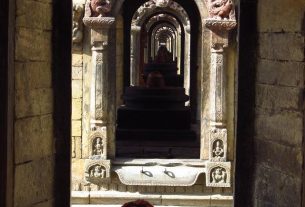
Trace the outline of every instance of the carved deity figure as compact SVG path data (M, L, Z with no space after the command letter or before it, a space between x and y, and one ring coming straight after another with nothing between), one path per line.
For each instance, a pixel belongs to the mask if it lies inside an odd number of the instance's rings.
M234 19L234 14L235 16L233 3L232 0L210 0L210 7L209 9L210 17L217 19L226 19L224 20L230 19Z
M86 5L86 7L85 16L90 17L105 17L110 13L111 9L111 4L109 0L87 0Z
M212 179L212 183L226 183L226 180L227 174L225 169L220 167L218 167L212 170L214 171L211 173Z
M103 153L103 142L101 138L99 137L98 137L95 142L93 148L93 155L102 155Z
M73 7L73 22L72 39L73 43L79 43L81 42L83 37L82 30L82 20L84 9L83 4L74 4Z
M172 62L172 54L167 50L166 46L162 45L161 45L158 50L157 55L155 61L157 63L168 63Z
M224 151L223 146L222 146L220 141L218 141L220 140L216 141L216 146L213 147L213 156L217 158L219 158L223 157L224 153Z
M105 169L102 168L102 166L98 165L94 166L90 171L90 177L101 178L105 178L105 171L106 173Z

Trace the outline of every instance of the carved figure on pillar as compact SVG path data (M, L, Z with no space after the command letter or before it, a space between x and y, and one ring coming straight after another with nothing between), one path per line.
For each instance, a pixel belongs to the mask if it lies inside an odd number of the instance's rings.
M228 20L227 19L233 20L234 19L235 21L235 17L234 6L232 0L210 0L210 4L209 13L211 18L222 19Z
M213 169L211 173L211 183L226 183L226 180L227 174L225 169L220 167L216 167L218 168Z
M102 166L98 165L94 166L90 169L90 177L100 178L104 178L105 177L105 173L106 171Z
M231 168L231 163L229 162L208 162L207 165L206 182L206 186L215 187L229 187L231 186L230 182L231 178L231 172L230 174Z
M86 3L85 14L86 12L85 16L90 17L99 17L97 16L103 17L107 17L111 10L111 4L109 0L88 0Z
M96 140L95 144L94 145L93 155L102 155L103 153L103 143L101 138L99 136Z
M74 44L81 43L82 41L83 36L82 32L83 26L82 19L84 12L84 8L83 4L74 4L73 7L73 23L72 36L72 40Z

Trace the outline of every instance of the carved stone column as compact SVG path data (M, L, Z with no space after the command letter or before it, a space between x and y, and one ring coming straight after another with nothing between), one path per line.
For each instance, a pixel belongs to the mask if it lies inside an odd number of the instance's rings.
M139 78L140 80L139 73L139 59L140 53L139 55L140 47L140 40L139 42L140 36L139 36L141 29L141 27L136 25L132 25L131 28L131 42L130 61L130 85L135 86L135 85L139 85Z
M107 152L110 134L109 136L110 120L110 100L112 100L112 92L116 88L112 88L109 65L109 55L111 47L109 40L109 35L111 28L115 22L115 18L107 16L111 10L111 5L109 0L102 2L98 0L87 0L85 7L85 16L83 19L84 24L91 29L92 61L90 95L90 119L91 131L88 143L88 147L89 157L86 161L85 177L88 182L99 186L102 182L109 181L110 177L110 167L111 167Z
M211 126L209 142L209 161L206 176L207 186L222 187L230 187L231 180L230 182L231 163L227 161L227 126L226 119L227 115L226 108L227 103L226 90L227 86L226 81L227 72L226 53L226 49L228 46L228 37L229 31L236 27L235 12L233 2L230 0L207 0L210 18L205 19L205 26L211 30L211 52L210 85L209 98L210 96L210 126Z

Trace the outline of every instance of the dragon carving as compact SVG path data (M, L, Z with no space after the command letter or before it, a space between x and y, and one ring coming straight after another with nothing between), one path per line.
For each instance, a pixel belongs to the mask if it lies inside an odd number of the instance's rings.
M210 7L209 11L210 15L211 18L222 19L230 19L230 20L234 19L235 14L234 11L234 6L232 0L210 0Z

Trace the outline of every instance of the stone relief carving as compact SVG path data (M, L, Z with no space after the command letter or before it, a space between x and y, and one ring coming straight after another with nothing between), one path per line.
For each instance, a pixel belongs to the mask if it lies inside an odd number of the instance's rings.
M85 178L88 182L93 184L100 185L105 182L108 182L110 178L110 160L101 160L97 161L87 160L86 165Z
M219 161L223 162L226 161L227 155L226 157L227 151L227 130L225 129L221 129L215 128L217 129L212 129L210 133L209 148L209 154L210 161Z
M209 13L211 18L229 20L235 20L235 15L234 6L232 0L210 0L209 5Z
M83 20L83 21L85 25L94 29L107 28L115 22L115 18L113 17L109 17L111 10L112 6L110 1L108 0L87 0L85 6L85 14Z
M84 13L84 5L82 4L73 4L73 21L72 38L73 44L78 44L82 42L83 34L83 25L82 20Z
M89 139L90 147L89 151L91 157L90 158L95 160L98 159L106 159L107 155L107 148L106 133L106 129L102 130L101 129L98 131L96 131L91 135Z
M99 17L97 16L103 17L107 17L111 10L111 4L109 0L87 0L85 7L85 16L88 17Z
M165 8L167 8L174 11L179 14L180 17L184 18L184 21L188 23L189 19L188 20L188 15L187 13L182 6L180 6L177 2L169 0L151 0L146 2L141 6L139 7L132 19L132 24L134 25L138 24L139 21L151 11L158 7Z
M94 178L105 178L106 174L106 170L105 167L97 164L97 165L92 166L89 170L89 177Z
M167 7L170 2L170 0L154 0L155 3L157 7Z
M207 165L206 182L206 186L215 187L230 187L230 179L231 163L229 162L208 162Z
M226 170L224 168L220 167L218 167L214 168L211 172L211 177L210 179L211 183L217 184L218 183L226 183L227 175Z

